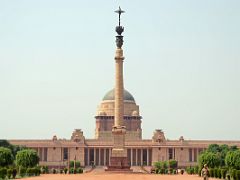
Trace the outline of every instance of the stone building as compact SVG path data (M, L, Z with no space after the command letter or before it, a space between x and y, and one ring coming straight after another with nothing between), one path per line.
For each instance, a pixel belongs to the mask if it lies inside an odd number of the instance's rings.
M75 160L80 161L82 166L87 166L92 163L98 166L105 166L109 165L112 146L112 134L111 132L114 121L114 90L110 90L103 98L98 107L97 112L95 117L96 121L95 138L91 139L86 139L81 129L75 129L72 134L70 139L59 139L54 135L52 139L46 140L10 140L10 143L17 145L23 145L36 150L40 158L40 165L45 165L56 168L66 166L68 165L69 160ZM134 98L126 89L124 92L124 121L127 131L125 141L126 139L125 145L127 149L127 154L128 160L131 166L140 165L152 165L153 162L174 159L178 161L178 165L183 167L196 165L199 153L205 149L211 144L226 144L230 146L236 145L236 146L240 147L240 141L193 140L185 140L182 136L176 140L168 140L162 130L158 129L153 132L152 138L148 139L142 139L142 129L141 124L142 118L140 114L139 107L136 103Z
M182 136L176 140L168 140L162 130L158 129L153 132L152 138L148 139L142 139L142 128L141 126L142 118L139 107L134 98L123 86L123 51L121 48L123 44L123 37L121 34L124 29L120 24L120 16L124 11L119 8L119 10L115 12L119 13L119 26L115 27L118 34L116 37L116 42L117 46L115 59L116 63L116 81L115 88L106 93L99 105L95 117L96 121L95 138L91 139L86 139L81 129L75 129L72 134L70 139L59 139L55 136L48 140L8 140L13 144L26 146L36 150L40 158L40 165L45 165L51 167L58 168L68 166L70 161L80 161L82 166L94 165L99 166L108 166L111 162L115 163L117 161L112 158L125 158L123 163L127 162L131 166L138 166L143 165L150 166L157 161L163 161L173 159L177 160L180 167L192 166L196 165L199 154L211 144L226 144L230 146L234 145L240 147L240 141L222 141L200 140L185 140ZM116 114L118 119L116 124ZM118 92L114 92L116 88ZM116 153L112 156L112 152ZM118 107L115 107L116 103Z

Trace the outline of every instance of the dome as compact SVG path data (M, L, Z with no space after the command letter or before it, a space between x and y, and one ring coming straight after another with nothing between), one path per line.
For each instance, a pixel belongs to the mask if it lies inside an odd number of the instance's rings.
M139 116L139 112L135 110L135 111L132 112L132 116Z
M108 92L106 94L103 99L103 101L108 100L115 100L115 95L114 90L116 89L113 89ZM124 101L131 101L135 102L134 97L126 90L124 90Z

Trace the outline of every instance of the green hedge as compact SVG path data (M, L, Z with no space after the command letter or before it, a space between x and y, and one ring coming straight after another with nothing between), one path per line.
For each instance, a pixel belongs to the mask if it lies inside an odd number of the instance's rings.
M227 170L228 169L221 169L221 176L224 180L226 178Z
M3 179L7 176L7 168L3 167L5 168L0 168L0 178Z

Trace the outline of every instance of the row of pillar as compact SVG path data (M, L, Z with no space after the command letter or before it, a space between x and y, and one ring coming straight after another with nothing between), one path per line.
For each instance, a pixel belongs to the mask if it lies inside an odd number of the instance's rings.
M108 148L87 148L85 152L86 154L87 152L87 158L86 156L84 157L88 159L85 161L85 165L91 165L92 163L95 165L102 165L106 166L110 164L110 160L112 149ZM126 150L131 152L129 153L128 154L128 159L131 166L137 165L151 165L152 158L149 156L152 156L150 152L151 150L152 149L143 148L145 149L129 148ZM146 151L146 156L144 161L143 157L143 154L144 150ZM101 151L102 149L104 153L102 155ZM93 159L91 159L91 156L93 156ZM134 151L135 153L132 152ZM140 160L139 158L140 156ZM103 159L103 163L102 161ZM140 161L140 164L139 163Z

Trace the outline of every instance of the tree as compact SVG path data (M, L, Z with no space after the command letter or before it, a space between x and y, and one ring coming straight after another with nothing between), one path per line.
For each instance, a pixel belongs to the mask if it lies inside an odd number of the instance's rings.
M28 167L32 167L36 166L39 162L39 158L36 151L35 151L31 149L27 149L19 151L18 150L16 157L16 164L19 166L27 168Z
M229 150L231 151L235 151L239 149L238 148L237 146L230 146Z
M240 150L236 150L238 151L229 151L226 156L225 161L226 165L230 167L230 168L239 169L240 169Z
M207 151L209 152L216 153L221 151L220 146L217 144L210 144L208 147Z
M198 161L199 166L201 169L204 165L205 164L209 165L207 166L211 168L218 167L220 164L221 160L220 156L212 152L204 151L206 152L204 152L199 156Z
M4 147L0 147L0 166L8 166L12 164L14 159L12 153L10 149Z
M22 146L14 145L10 144L7 140L0 140L0 147L2 147L9 148L12 152L13 156L15 157L18 151L25 149L28 149L24 146Z

